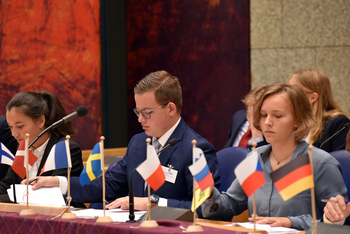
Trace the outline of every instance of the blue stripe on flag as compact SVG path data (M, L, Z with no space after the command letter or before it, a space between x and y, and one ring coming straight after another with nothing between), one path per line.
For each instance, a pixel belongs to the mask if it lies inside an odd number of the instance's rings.
M198 174L194 175L196 181L198 182L205 178L208 174L210 172L209 169L208 165L206 163L206 165Z
M65 144L65 141L61 141L56 144L55 151L55 167L58 168L66 168L68 167L67 152Z

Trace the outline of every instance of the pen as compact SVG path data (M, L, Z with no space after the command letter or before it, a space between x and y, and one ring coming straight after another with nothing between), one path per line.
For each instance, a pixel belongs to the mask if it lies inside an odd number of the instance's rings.
M39 178L38 176L37 178L36 178L29 183L30 184L32 185L33 184L40 179Z
M338 201L327 199L321 199L322 202L329 202L338 203ZM345 201L345 204L349 203L349 201Z

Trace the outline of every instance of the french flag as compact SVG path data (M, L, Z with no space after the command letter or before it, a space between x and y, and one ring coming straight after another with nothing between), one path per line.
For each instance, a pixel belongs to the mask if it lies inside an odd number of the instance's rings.
M190 166L189 165L189 169L191 173L194 177L197 182L198 186L200 187L201 191L203 191L209 187L214 184L214 181L211 173L207 164L207 162L203 152L200 148L194 147L193 150L193 157L196 161Z
M265 180L263 172L258 155L257 151L255 150L254 150L251 155L247 156L242 162L237 165L234 171L237 179L241 185L242 188L248 197L249 197L258 189L265 184Z
M155 192L157 190L164 184L165 180L165 175L154 147L153 145L147 145L147 159L136 169L138 172L148 184Z
M70 168L72 167L70 149L68 140L63 141L59 142L52 147L50 152L40 174L40 176L44 172L61 168Z

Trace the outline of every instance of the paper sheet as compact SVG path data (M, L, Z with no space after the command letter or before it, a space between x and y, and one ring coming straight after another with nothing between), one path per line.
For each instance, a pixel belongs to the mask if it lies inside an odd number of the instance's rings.
M256 224L256 229L259 230L264 230L268 232L269 233L294 233L298 232L298 230L290 228L280 227L270 227L270 225L268 224ZM250 229L254 229L254 223L252 222L236 222L229 225L230 226L239 226Z
M121 210L120 208L118 209L106 210L105 212L105 216L110 216L114 223L115 222L125 222L129 220L129 210ZM79 218L95 218L102 217L103 215L103 210L99 209L78 209L74 210L71 210L71 212L76 214ZM135 211L134 213L135 217L135 221L139 219L146 211Z
M33 191L31 185L28 186L29 194L29 202L27 202L31 205L47 206L56 207L63 207L65 206L65 202L62 194L61 193L60 189L56 187L54 188L41 188L37 190ZM19 204L26 204L27 200L26 196L27 186L25 185L20 184L16 184L15 186L17 202ZM14 201L13 194L13 185L11 185L10 189L7 190L7 192L11 201Z

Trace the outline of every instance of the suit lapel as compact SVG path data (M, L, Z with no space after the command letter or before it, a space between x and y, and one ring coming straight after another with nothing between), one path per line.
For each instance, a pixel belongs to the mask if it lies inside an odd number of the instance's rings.
M173 153L177 148L182 139L187 127L187 126L182 118L179 124L175 130L166 143L165 146L167 145L169 140L175 138L178 140L178 144L172 147L170 147L165 150L159 155L159 159L161 163L163 166L167 166L167 162L168 162Z

